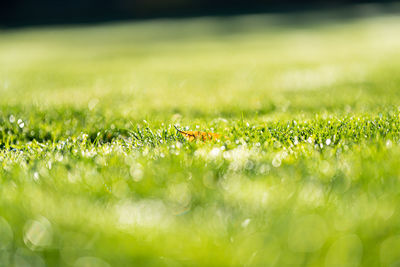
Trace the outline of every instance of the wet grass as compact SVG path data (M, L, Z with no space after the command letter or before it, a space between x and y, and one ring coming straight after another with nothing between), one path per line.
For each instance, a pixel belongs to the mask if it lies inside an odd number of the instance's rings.
M287 16L244 16L221 19L211 18L154 21L81 27L36 28L0 32L0 265L9 266L270 266L296 265L319 266L389 266L400 261L399 159L400 155L400 53L399 18L375 11L374 15L339 21L334 16L328 22L296 24ZM217 132L224 138L208 142L188 142L174 129L175 124L184 129ZM308 14L309 19L324 14Z

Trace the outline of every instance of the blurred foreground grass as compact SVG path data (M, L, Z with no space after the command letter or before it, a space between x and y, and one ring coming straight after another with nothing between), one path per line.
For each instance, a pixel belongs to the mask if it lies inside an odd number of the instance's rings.
M400 17L369 10L370 15L344 19L337 14L267 15L176 20L161 20L79 27L56 27L0 31L0 266L238 266L302 265L317 266L388 266L400 263L400 104ZM189 143L173 129L174 123L188 129L219 132L227 138L207 143Z

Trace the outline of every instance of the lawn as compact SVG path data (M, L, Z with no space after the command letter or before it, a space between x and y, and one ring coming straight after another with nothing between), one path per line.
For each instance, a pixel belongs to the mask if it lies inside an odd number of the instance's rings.
M70 26L53 26L0 30L0 266L278 266L293 265L316 266L395 266L400 260L400 16L369 7L336 12L318 11L299 14L281 14L169 19ZM181 129L213 132L222 135L218 140L188 142L174 127Z

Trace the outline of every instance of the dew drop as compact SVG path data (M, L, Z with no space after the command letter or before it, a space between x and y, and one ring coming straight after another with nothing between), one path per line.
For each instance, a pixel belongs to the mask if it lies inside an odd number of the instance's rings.
M326 141L326 145L328 145L328 147L331 143L331 139L327 139Z
M272 161L272 165L277 168L278 167L281 165L281 158L278 156L276 156Z
M244 229L245 228L250 224L251 221L252 220L248 218L244 220L241 225Z
M23 128L25 124L24 123L21 119L18 119L17 123L20 128Z

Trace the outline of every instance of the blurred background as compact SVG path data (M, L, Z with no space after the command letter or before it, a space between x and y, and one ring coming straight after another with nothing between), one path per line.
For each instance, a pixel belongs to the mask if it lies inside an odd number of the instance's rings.
M396 266L400 263L400 140L400 6L398 2L377 1L205 0L97 0L7 0L0 5L0 266L64 267L163 266ZM189 143L176 133L175 125L187 130L211 131L229 137L218 142Z
M18 26L40 24L54 24L97 22L115 20L138 19L165 17L180 17L214 15L227 15L249 13L272 12L287 12L312 9L323 9L339 7L352 4L395 2L387 0L307 0L300 1L296 0L234 0L230 1L218 0L116 0L112 1L108 0L72 0L68 1L60 0L7 0L0 5L0 25L5 26Z

